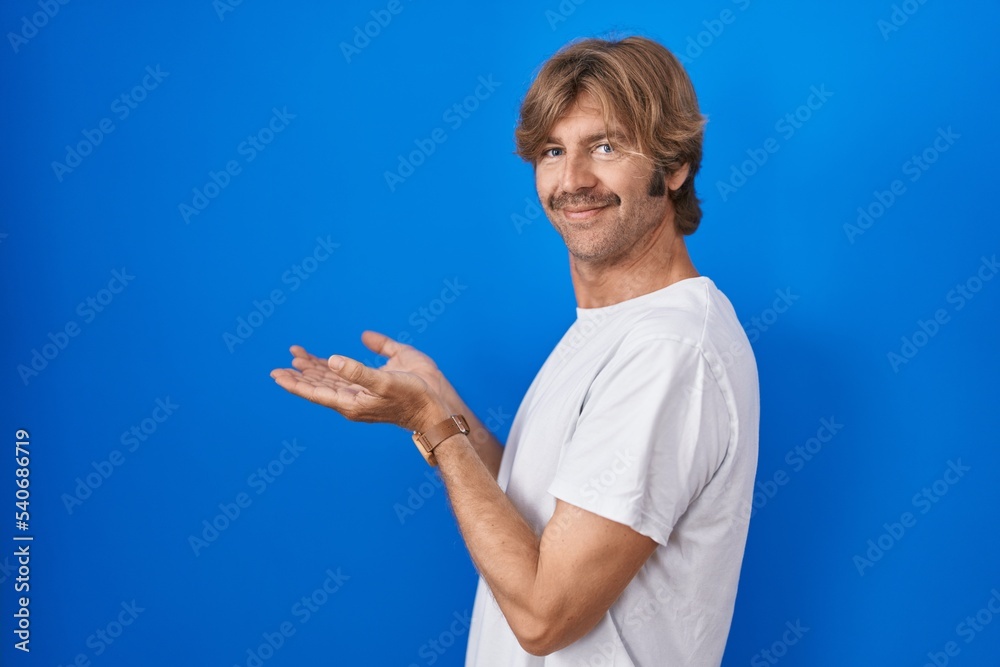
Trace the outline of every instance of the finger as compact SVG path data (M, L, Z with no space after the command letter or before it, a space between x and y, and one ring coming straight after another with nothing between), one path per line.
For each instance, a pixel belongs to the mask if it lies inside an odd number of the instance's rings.
M342 413L349 409L356 401L357 392L349 387L334 388L322 383L318 383L314 380L288 369L277 369L270 374L277 384L291 393Z
M325 359L316 356L310 353L304 348L298 345L292 345L289 349L294 358L298 358L316 360L325 363Z
M359 390L364 389L359 385L355 385L340 377L327 369L322 370L316 369L307 369L300 372L303 376L320 383L324 383L336 389L352 387Z
M293 355L291 365L300 370L311 366L326 368L326 358L318 357L309 353L303 348L299 346L293 346L289 349Z
M294 357L292 360L292 366L301 371L310 368L329 370L326 359L321 359L314 357Z
M372 330L367 330L362 333L362 342L372 351L383 356L390 357L401 351L405 346L386 335Z
M355 390L363 388L330 370L327 360L308 353L305 349L298 345L294 345L289 349L293 353L292 366L304 375L318 380L328 385L332 388L337 389L354 386Z
M326 366L325 362L321 365L298 358L293 360L294 369L276 369L271 372L271 377L276 379L276 373L288 375L297 379L308 378L316 383L325 384L336 389L351 387L352 384L332 371Z
M353 359L339 355L334 355L329 358L328 363L330 370L351 383L359 385L377 395L384 395L391 382L389 373L371 368Z
M269 375L276 381L287 378L296 379L302 375L294 369L284 368L278 368L272 370Z

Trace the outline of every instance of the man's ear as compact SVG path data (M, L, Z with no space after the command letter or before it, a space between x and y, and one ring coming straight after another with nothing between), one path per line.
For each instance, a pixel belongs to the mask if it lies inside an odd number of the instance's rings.
M667 186L670 191L674 191L680 188L686 180L690 171L689 164L684 164L667 178Z

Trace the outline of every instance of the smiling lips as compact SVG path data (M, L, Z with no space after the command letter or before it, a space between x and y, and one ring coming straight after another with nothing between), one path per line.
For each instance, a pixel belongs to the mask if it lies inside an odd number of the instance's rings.
M596 216L607 207L605 206L607 205L587 208L573 208L569 207L560 209L565 217L569 220L576 221L581 221L588 220Z
M592 192L590 196L575 196L564 193L560 196L554 197L551 203L553 209L560 211L568 221L588 221L597 216L607 207L621 204L621 199L613 193L595 196Z

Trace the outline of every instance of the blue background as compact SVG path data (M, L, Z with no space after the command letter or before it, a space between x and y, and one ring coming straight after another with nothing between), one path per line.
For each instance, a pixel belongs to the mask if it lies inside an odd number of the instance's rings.
M99 2L58 5L15 0L0 9L3 177L0 260L4 288L2 516L0 653L5 665L70 665L81 654L94 665L242 665L283 622L296 630L264 665L461 665L467 634L458 619L471 609L476 577L445 499L405 432L395 426L356 424L285 393L267 375L287 362L290 343L377 363L358 338L366 327L408 339L435 359L470 405L503 438L528 383L575 315L565 247L536 207L531 169L512 154L517 107L538 66L567 40L612 32L647 34L684 56L708 121L700 189L706 218L688 244L696 266L728 295L751 335L760 373L762 409L758 490L725 665L768 664L766 649L784 665L921 665L955 641L951 665L995 665L1000 649L1000 617L970 633L963 620L981 611L1000 587L997 378L1000 367L995 340L1000 280L975 281L1000 249L992 191L996 172L997 4L990 2L695 3L513 2L472 8L403 0L392 15L384 2L216 4L208 0L149 6ZM13 650L14 431L31 433L31 655ZM438 127L445 138L400 183L385 180ZM114 126L69 172L53 167L103 121ZM238 170L196 216L181 212L232 160ZM323 585L329 568L342 583L305 621L294 605ZM843 426L805 463L793 452L818 434L823 418ZM481 77L496 84L457 125L445 112L476 92ZM338 246L298 284L287 274L315 252L320 240ZM111 644L97 638L123 611L132 602L143 610ZM243 142L272 123L283 128L252 154ZM344 55L374 13L390 21ZM143 421L150 433L131 451L120 438ZM242 492L250 502L234 520L219 516ZM248 316L260 325L236 343L226 340ZM197 550L207 521L226 526ZM918 334L941 308L944 320L929 337ZM784 630L797 622L809 630L792 645ZM51 342L43 369L21 372ZM902 535L887 532L907 511L913 519ZM250 315L276 289L284 302ZM254 472L269 465L280 472L263 485ZM459 284L451 304L439 301L448 281ZM144 98L123 118L122 95ZM942 483L951 461L970 469ZM881 214L856 228L859 207ZM157 399L178 406L160 423ZM275 466L287 440L299 453ZM902 364L903 337L920 344ZM132 279L103 293L123 268ZM77 305L104 298L101 313ZM80 329L56 347L68 322ZM910 161L927 151L924 170Z

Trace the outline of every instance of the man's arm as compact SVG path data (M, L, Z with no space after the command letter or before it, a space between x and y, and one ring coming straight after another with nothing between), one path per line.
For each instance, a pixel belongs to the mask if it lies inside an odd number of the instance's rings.
M464 434L457 434L440 443L434 451L451 503L471 557L489 587L523 649L540 656L566 646L588 633L600 620L656 548L657 542L627 526L557 500L556 510L539 538L502 491L478 451ZM272 376L285 390L335 410L352 421L394 423L408 430L424 431L448 417L455 405L440 398L440 386L430 387L424 378L415 373L372 369L353 359L335 356L319 368L302 348L293 347L295 369L274 369Z
M472 559L491 590L518 641L527 652L544 656L581 638L596 625L653 552L658 543L630 528L559 500L554 513L539 539L488 472L466 436L458 434L442 442L434 451L456 518ZM448 417L443 408L427 420L428 427Z

